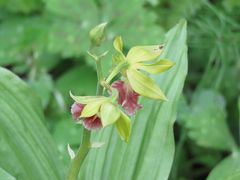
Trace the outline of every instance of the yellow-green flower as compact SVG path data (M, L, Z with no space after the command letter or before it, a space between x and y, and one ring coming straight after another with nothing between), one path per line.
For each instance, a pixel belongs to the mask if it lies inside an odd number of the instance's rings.
M117 96L118 96L116 91L115 95L113 91L113 95L109 97L101 96L75 96L70 93L71 96L75 102L76 103L73 108L80 106L81 108L76 109L78 110L73 109L72 112L74 118L83 119L83 126L85 122L85 126L90 130L92 130L91 127L95 127L94 123L100 124L94 120L100 121L99 120L101 121L101 126L104 127L109 126L107 125L115 124L116 127L120 136L124 141L128 142L131 130L131 122L129 117L123 112L119 109L117 104L115 103Z
M174 62L170 61L171 60L164 59L157 61L153 61L158 57L159 57L163 50L163 45L139 46L132 47L129 51L126 56L123 53L123 47L122 38L119 36L117 36L114 41L114 47L117 51L117 54L113 56L113 62L115 66L115 70L113 70L112 76L110 73L109 79L108 77L107 82L112 79L112 78L116 73L116 71L120 71L126 78L132 89L138 94L149 98L161 100L165 100L167 99L164 94L155 82L145 73L156 74L166 71L174 65ZM146 73L142 72L145 71Z

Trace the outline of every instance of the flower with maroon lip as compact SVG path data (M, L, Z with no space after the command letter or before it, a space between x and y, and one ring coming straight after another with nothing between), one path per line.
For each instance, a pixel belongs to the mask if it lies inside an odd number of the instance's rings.
M82 123L85 128L89 130L98 129L102 127L101 119L96 115L93 116L85 118L82 119ZM79 104L81 103L74 102L74 103L71 107L71 111L72 117L76 120L80 118L82 112L85 105L83 104Z
M72 107L71 111L73 116L73 118L83 119L82 122L84 127L90 130L95 129L101 127L105 127L112 124L116 124L115 125L121 138L127 142L128 142L131 130L131 122L128 116L118 108L118 106L115 102L118 97L118 93L116 90L112 90L112 94L110 97L100 96L75 96L70 93L70 95L73 99L75 102Z
M163 49L163 45L139 46L132 47L129 51L126 56L122 53L123 47L122 38L119 36L117 36L114 41L114 47L117 52L113 57L113 70L105 81L108 83L120 72L127 80L130 85L131 89L139 95L147 97L152 99L163 100L167 100L164 94L155 82L146 74L148 73L153 74L157 74L166 71L174 65L174 62L170 61L171 60L164 59L157 61L153 61L161 54ZM145 73L141 72L145 70Z
M139 94L134 91L131 87L130 84L125 81L119 80L115 81L114 81L111 86L116 89L118 90L119 94L118 103L122 105L122 106L129 115L134 115L136 111L142 107L142 105L138 104L138 98Z

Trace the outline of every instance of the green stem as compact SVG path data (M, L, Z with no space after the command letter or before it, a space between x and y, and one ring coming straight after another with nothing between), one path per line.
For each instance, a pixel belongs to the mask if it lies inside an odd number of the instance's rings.
M88 153L91 148L91 143L90 139L91 135L91 131L88 130L84 128L83 132L82 141L76 155L72 161L71 162L67 177L67 180L77 180L78 175L81 167ZM102 67L100 59L98 58L96 61L96 65L98 80L98 84L97 91L96 95L102 95L103 91L103 87L101 86L101 82L103 79Z
M104 79L103 73L102 70L101 60L99 59L98 59L94 62L96 62L96 67L98 80L97 89L97 93L95 94L100 95L104 94L103 93L103 86L102 88L101 83Z
M86 157L91 147L90 136L91 136L91 132L88 130L84 128L83 132L82 141L82 142L76 155L72 161L70 165L69 171L68 173L67 180L76 180L82 164L83 164L84 160Z

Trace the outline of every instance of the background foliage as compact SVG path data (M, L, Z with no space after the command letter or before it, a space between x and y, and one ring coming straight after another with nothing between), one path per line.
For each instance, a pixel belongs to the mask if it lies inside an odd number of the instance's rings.
M16 74L27 83L40 99L40 104L36 108L44 110L45 119L41 114L38 121L43 121L51 134L45 133L54 138L59 154L58 160L53 158L49 164L63 161L63 171L68 166L69 160L66 148L68 143L74 148L78 147L81 132L81 128L72 122L69 111L72 102L67 91L72 90L74 94L91 95L95 93L97 80L93 63L85 53L89 46L88 32L92 27L101 22L109 22L107 34L107 40L103 48L110 50L109 54L104 62L104 67L106 74L111 56L110 43L115 35L122 35L127 48L135 44L156 44L164 41L164 34L182 18L188 20L188 32L187 37L189 66L188 74L183 93L180 100L177 120L174 126L174 134L176 143L175 158L169 179L208 179L212 180L229 178L240 179L240 167L239 152L240 138L239 134L240 114L240 104L238 100L240 92L240 11L240 2L236 0L151 0L114 1L100 0L0 0L0 66L7 68ZM4 170L1 163L0 172L0 177L15 179ZM0 135L6 134L1 123ZM55 171L50 175L58 177L59 173ZM0 82L7 83L2 74ZM1 108L6 105L5 101L1 103ZM0 162L6 161L1 155ZM53 151L47 150L50 157ZM18 90L11 87L17 95ZM32 123L30 115L27 119ZM181 47L176 46L176 52ZM44 174L39 171L40 176ZM55 149L49 147L45 149ZM16 112L16 116L20 114Z

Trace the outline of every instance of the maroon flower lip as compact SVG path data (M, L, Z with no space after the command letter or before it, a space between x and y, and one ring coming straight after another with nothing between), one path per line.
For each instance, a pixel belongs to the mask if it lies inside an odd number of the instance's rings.
M83 122L82 121L84 127L89 130L98 129L102 127L101 119L96 115L95 116L89 117L84 119Z
M82 119L82 123L85 128L89 130L98 129L102 127L101 119L96 115L86 118ZM72 116L75 120L79 119L83 110L85 105L83 104L79 104L81 103L74 102L72 106L71 107L71 112Z
M138 100L139 94L134 91L129 84L124 81L119 80L112 82L112 87L118 90L119 94L118 102L125 110L129 115L134 115L137 110L143 107L142 106L141 104L138 104Z
M85 105L78 103L74 102L71 107L71 112L73 119L77 120L80 116Z

